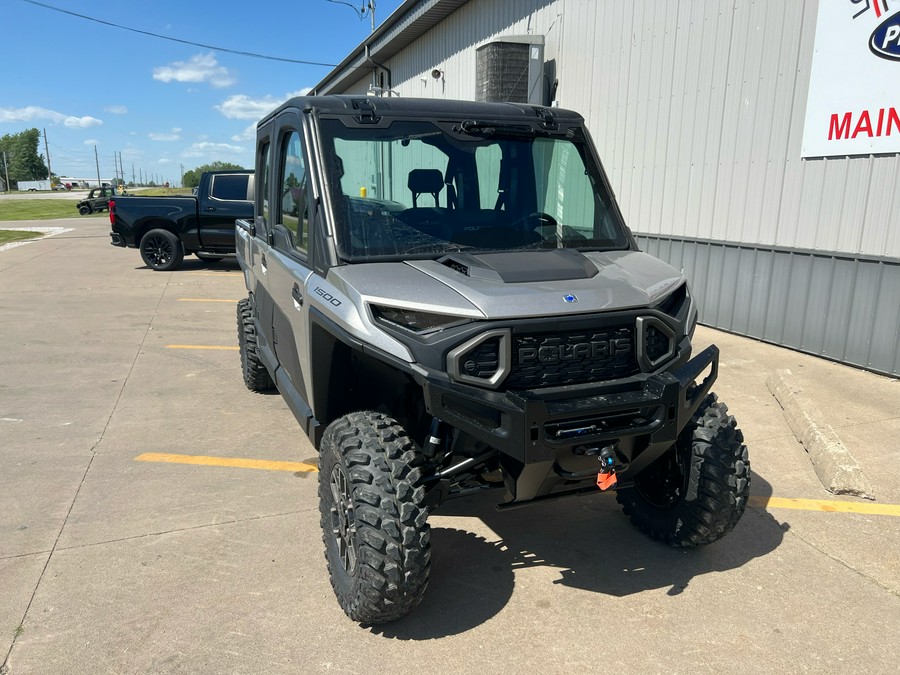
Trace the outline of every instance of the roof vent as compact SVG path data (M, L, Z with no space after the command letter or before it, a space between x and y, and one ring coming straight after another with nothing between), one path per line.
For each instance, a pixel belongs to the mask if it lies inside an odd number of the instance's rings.
M446 258L440 262L441 264L465 276L469 276L469 267L462 263L451 258Z

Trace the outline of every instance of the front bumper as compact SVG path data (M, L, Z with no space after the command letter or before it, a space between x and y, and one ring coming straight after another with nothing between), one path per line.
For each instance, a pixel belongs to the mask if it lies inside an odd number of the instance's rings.
M600 467L596 454L599 448L613 446L620 461L620 486L671 447L710 390L717 376L719 349L713 345L673 370L614 382L515 392L497 392L430 379L425 382L426 406L431 414L499 451L501 464L512 501L520 502L564 492L581 490L595 479Z

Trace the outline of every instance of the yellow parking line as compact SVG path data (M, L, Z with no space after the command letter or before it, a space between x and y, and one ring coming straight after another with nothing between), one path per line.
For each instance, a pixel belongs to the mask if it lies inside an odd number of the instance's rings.
M238 351L240 347L234 346L210 345L180 345L174 344L172 345L166 345L166 349L176 349L199 350L215 350Z
M214 299L192 298L178 298L179 302L201 302L224 303L228 303L235 304L239 301L230 299Z
M317 466L301 462L295 462L238 458L188 455L157 453L145 453L135 457L135 461L173 463L223 467L277 471L302 472L318 472Z
M316 465L300 462L295 462L225 457L202 456L160 453L144 453L136 457L134 461L171 463L262 470L314 473L318 471ZM749 505L761 508L780 508L812 511L854 513L870 515L880 515L900 517L900 505L788 498L757 496L750 496Z
M853 513L872 515L900 516L900 505L837 501L787 498L756 496L750 496L749 505L764 508L777 508L814 511Z

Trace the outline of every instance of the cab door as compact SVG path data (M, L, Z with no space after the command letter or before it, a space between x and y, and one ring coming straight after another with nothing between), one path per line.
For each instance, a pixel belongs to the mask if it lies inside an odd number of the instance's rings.
M247 173L219 174L211 176L207 195L200 197L198 207L199 235L201 246L204 250L228 251L235 244L234 232L236 218L246 217L248 213L252 181Z
M271 142L271 135L263 131L257 141L256 166L261 167L261 176L254 184L255 206L252 220L241 221L241 226L235 228L235 245L236 253L245 276L245 283L255 306L257 321L257 339L262 358L274 371L277 365L273 344L273 301L269 286L267 259L271 255L269 241L271 232L272 212L270 194L273 149Z
M300 412L310 416L309 347L309 304L307 296L307 285L312 274L309 258L309 185L306 156L299 114L295 111L288 111L275 120L276 153L271 198L273 202L269 252L266 260L269 285L274 303L272 327L274 350L283 374L277 384L298 417Z

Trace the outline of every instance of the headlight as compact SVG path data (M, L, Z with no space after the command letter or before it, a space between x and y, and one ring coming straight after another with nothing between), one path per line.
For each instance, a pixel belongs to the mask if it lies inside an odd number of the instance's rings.
M410 331L417 334L425 334L439 331L454 326L462 325L472 320L464 317L383 306L371 305L372 315L377 322L384 323Z

